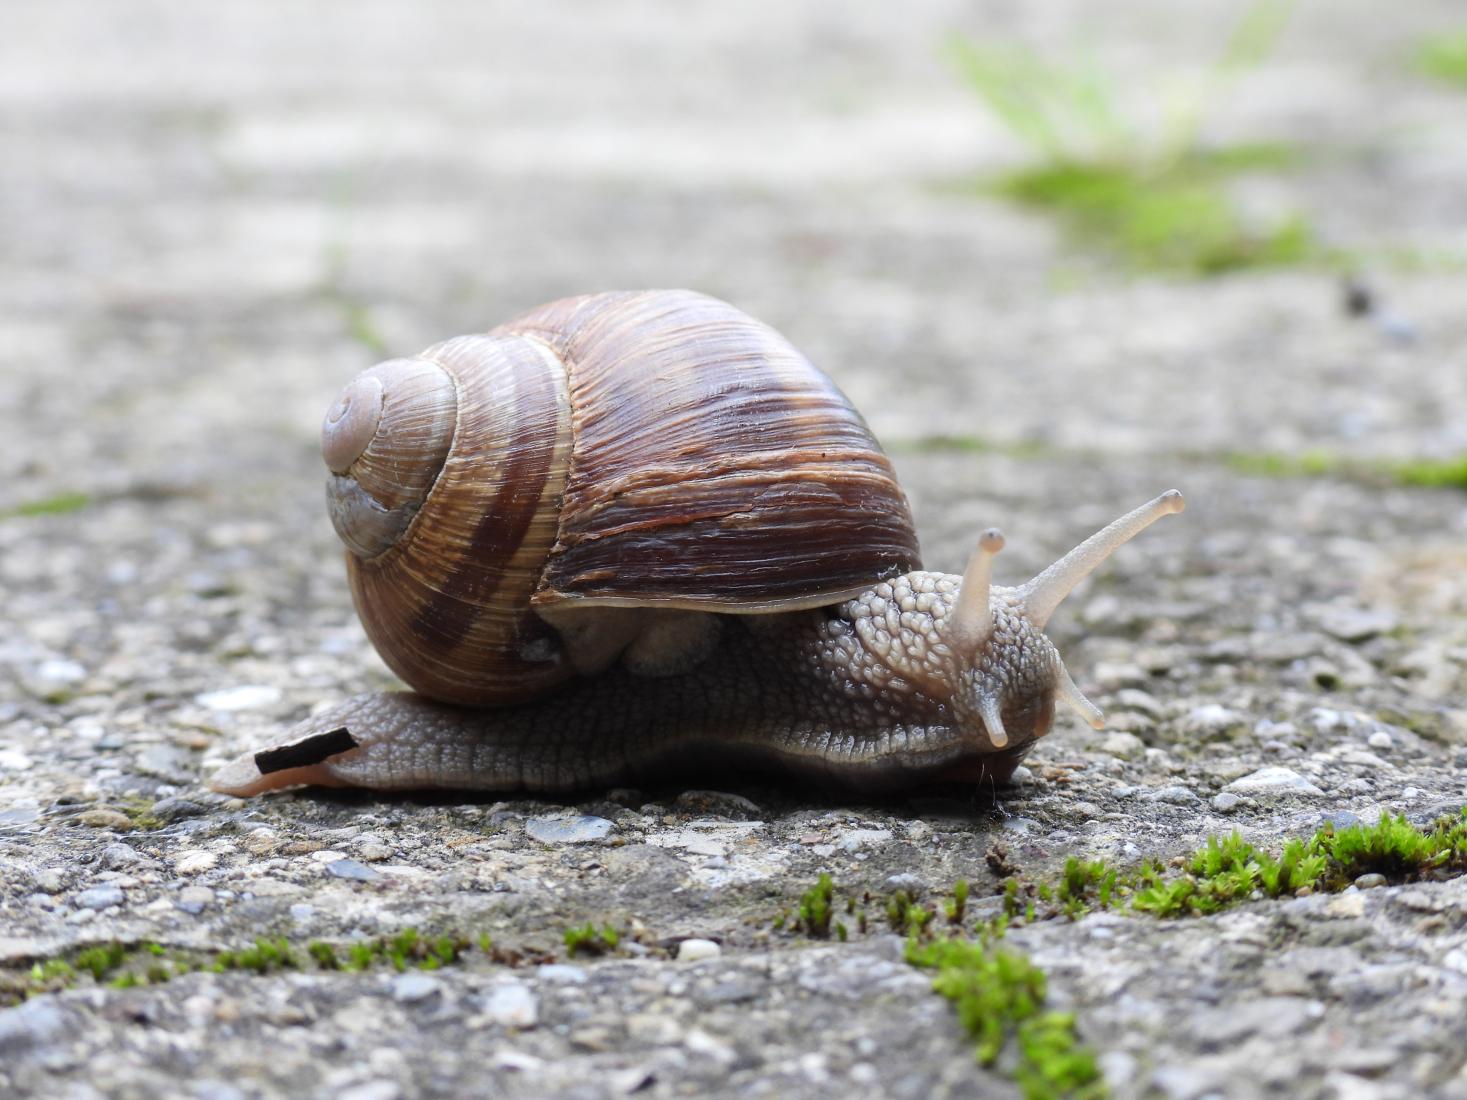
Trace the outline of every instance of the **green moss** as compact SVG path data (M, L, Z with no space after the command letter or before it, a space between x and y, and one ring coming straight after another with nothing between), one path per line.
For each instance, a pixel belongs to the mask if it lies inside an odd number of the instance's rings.
M1417 49L1416 62L1418 70L1435 80L1467 91L1467 30L1437 34L1425 39Z
M1268 55L1292 8L1291 0L1255 0L1237 21L1221 58L1192 77L1190 94L1162 102L1169 125L1161 130L1121 111L1117 84L1084 59L1057 61L1017 49L1000 49L960 39L951 44L952 60L987 107L1032 152L1031 164L984 184L987 189L1012 200L1054 213L1079 241L1133 268L1208 276L1246 268L1304 264L1327 258L1304 217L1297 214L1259 225L1245 218L1226 186L1238 174L1285 170L1301 159L1296 150L1276 144L1251 143L1208 149L1199 140L1203 114L1236 77Z
M1250 899L1291 896L1302 891L1341 891L1362 874L1379 873L1395 883L1439 874L1459 874L1467 870L1467 812L1440 820L1424 830L1403 818L1383 814L1377 823L1339 829L1327 826L1310 837L1287 840L1277 858L1242 839L1236 832L1223 839L1214 837L1190 859L1183 874L1168 876L1154 864L1141 869L1131 907L1158 917L1209 914Z
M1305 220L1295 215L1263 228L1247 224L1221 184L1224 176L1246 170L1247 156L1230 159L1223 150L1209 156L1179 160L1160 170L1124 163L1059 163L1039 165L1006 175L992 184L994 192L1028 205L1055 211L1079 240L1112 253L1135 268L1212 276L1246 268L1297 265L1317 259L1322 252Z
M1440 460L1426 459L1403 461L1353 459L1328 452L1315 450L1295 455L1238 452L1224 456L1227 465L1238 472L1262 477L1312 477L1331 476L1371 482L1383 482L1418 487L1467 489L1467 454L1457 458Z
M562 936L569 955L574 956L579 954L602 955L614 951L619 943L619 934L611 925L605 925L599 930L589 922L583 926L567 928Z
M118 806L119 810L129 818L134 829L142 831L150 831L162 828L168 823L157 816L152 809L154 804L151 799L140 797L123 799Z
M72 491L60 493L50 497L22 503L0 510L0 519L31 517L66 514L78 511L92 503L93 499L88 493Z
M1046 976L1022 955L996 947L991 936L976 941L943 937L923 944L915 936L907 941L906 958L911 965L934 970L933 989L954 1004L961 1025L975 1039L977 1060L985 1066L994 1066L1011 1041L1019 1048L1013 1075L1025 1097L1034 1100L1063 1097L1101 1097L1106 1093L1093 1053L1079 1042L1073 1015L1046 1010Z
M1444 460L1422 460L1392 464L1391 472L1398 483L1410 486L1467 489L1467 453L1457 458Z
M273 939L258 938L252 947L234 951L223 951L215 959L210 969L216 972L223 972L231 970L248 970L258 974L264 974L286 969L296 969L300 965L285 937Z
M808 935L818 938L829 938L833 911L832 903L835 889L832 877L827 873L822 873L814 886L802 895L798 908L797 929L801 929Z
M956 925L962 924L966 910L966 906L969 895L969 883L964 879L958 879L954 885L951 898L944 902L944 908L949 924Z
M131 953L127 947L117 942L84 949L77 953L73 960L76 970L90 973L94 981L100 982L110 973L122 965Z
M400 971L412 967L431 970L462 963L472 941L455 933L425 936L412 927L390 936L350 943L343 950L325 941L311 941L300 950L284 938L260 938L251 947L208 953L173 951L153 942L130 945L115 942L88 947L61 957L38 961L22 972L0 970L0 1006L39 993L70 987L89 978L94 984L122 988L161 983L198 968L218 973L241 971L260 975L290 969L360 971L386 965ZM486 933L478 937L478 946L485 956L500 962ZM615 946L616 932L608 927L596 935Z

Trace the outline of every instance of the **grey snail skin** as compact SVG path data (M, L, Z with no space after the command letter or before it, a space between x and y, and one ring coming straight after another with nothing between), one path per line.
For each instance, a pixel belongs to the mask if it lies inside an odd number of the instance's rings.
M1115 550L1162 516L1183 510L1182 494L1170 490L1112 523L1019 587L990 583L1003 535L984 531L962 576L924 571L907 501L869 428L831 381L775 331L722 301L684 290L604 293L552 302L483 335L459 337L360 373L327 414L322 436L330 517L345 546L350 589L369 639L411 691L358 695L307 719L271 745L233 760L211 778L214 790L245 796L298 785L564 793L679 775L721 775L732 769L796 776L825 788L879 794L926 786L1005 782L1065 701L1098 729L1103 715L1079 692L1043 629L1064 597Z

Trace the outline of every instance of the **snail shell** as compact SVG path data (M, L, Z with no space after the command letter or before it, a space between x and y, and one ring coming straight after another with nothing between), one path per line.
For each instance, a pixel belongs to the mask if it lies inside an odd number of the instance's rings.
M413 359L388 361L357 376L328 415L322 434L332 521L346 546L351 590L366 632L386 662L411 688L440 701L464 704L520 703L616 658L656 612L657 629L700 636L702 617L675 612L761 614L834 604L921 564L908 502L864 421L830 380L777 332L724 302L686 290L595 294L550 303L488 332L438 343Z

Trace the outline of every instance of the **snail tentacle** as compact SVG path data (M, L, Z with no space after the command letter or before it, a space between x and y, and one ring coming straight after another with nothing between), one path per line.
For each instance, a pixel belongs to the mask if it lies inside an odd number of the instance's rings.
M1037 629L1043 629L1056 609L1069 593L1116 550L1164 515L1183 512L1185 504L1182 494L1174 488L1116 520L1083 542L1020 588L1024 612Z
M990 528L982 534L965 570L960 587L957 606L948 619L947 635L956 652L964 658L971 658L991 635L994 628L994 619L990 606L990 595L993 560L1005 544L1004 535L996 528Z

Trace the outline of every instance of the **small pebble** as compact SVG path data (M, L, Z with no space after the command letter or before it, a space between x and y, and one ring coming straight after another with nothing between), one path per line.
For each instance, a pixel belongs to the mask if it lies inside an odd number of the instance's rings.
M865 848L883 845L892 840L893 835L891 831L886 829L853 829L843 831L836 842L838 847L846 851L853 852Z
M197 885L190 885L180 890L174 903L175 907L181 911L196 915L200 913L214 901L214 893L210 888Z
M45 699L61 694L68 694L86 679L87 673L85 668L77 662L60 658L43 661L22 674L21 681L26 690L38 698Z
M587 971L583 967L566 964L545 964L538 967L536 973L541 980L554 984L584 984L588 979Z
M538 1020L538 1001L530 989L521 982L511 981L497 985L482 998L482 1011L494 1022L502 1026L514 1028L533 1028Z
M180 853L174 860L174 870L181 875L194 875L210 870L218 864L218 856L212 852L205 850L187 850Z
M334 877L354 881L369 882L379 880L382 876L374 869L356 860L350 859L337 859L325 864L326 873Z
M1145 751L1145 743L1133 733L1123 732L1114 732L1107 735L1100 743L1099 750L1105 754L1124 759L1133 759L1142 756Z
M195 703L212 710L229 712L258 709L270 706L278 702L283 697L279 688L266 685L244 685L236 687L203 693L195 696Z
M691 938L681 941L678 948L677 959L684 962L699 961L719 957L721 953L721 948L719 944L711 940L695 938Z
M491 1063L495 1068L521 1072L529 1072L541 1069L545 1065L544 1060L528 1053L507 1049L498 1052L493 1058Z
M411 1004L421 1002L441 992L443 987L441 981L422 973L404 973L394 978L391 988L393 999L400 1003Z
M722 817L734 820L760 820L765 812L750 799L736 794L709 790L688 790L679 795L674 803L674 810L691 814Z
M132 829L134 823L127 815L115 810L99 809L94 809L81 813L76 819L80 824L92 828L125 831Z
M1376 749L1389 749L1393 747L1394 741L1390 733L1383 730L1379 730L1374 732L1368 737L1367 742L1370 747Z
M1177 805L1187 805L1200 801L1195 792L1185 786L1173 785L1152 790L1141 795L1142 800Z
M602 839L613 829L613 822L604 818L590 815L581 815L576 817L541 817L528 819L525 825L526 834L534 839L547 844L585 843Z
M1363 890L1387 886L1387 879L1383 874L1375 873L1368 873L1357 877L1354 881L1354 885Z
M1316 797L1323 795L1323 791L1298 773L1288 768L1275 766L1262 768L1227 785L1224 790L1259 797L1283 797L1287 796Z
M1396 629L1399 621L1389 613L1352 607L1331 605L1317 611L1315 617L1321 629L1339 640L1352 643L1361 642Z
M106 845L101 854L101 861L104 867L110 870L118 870L135 866L143 860L142 856L132 848L125 844L119 843Z
M927 884L921 876L908 872L889 875L884 882L885 889L889 892L900 890L906 891L910 897L917 898L922 896L927 890Z
M0 1010L0 1053L17 1054L30 1048L42 1046L66 1033L68 1023L65 1015L50 997L37 997L11 1008Z
M155 801L151 808L152 815L165 822L170 822L190 817L199 816L209 812L208 808L196 802L180 797L167 797Z
M1246 725L1247 719L1244 714L1218 704L1209 704L1192 709L1181 722L1183 732L1192 736L1211 737L1222 736L1230 731Z
M397 1100L401 1095L401 1089L395 1082L388 1080L378 1080L350 1086L336 1093L335 1100Z
M1234 810L1242 802L1242 798L1237 794L1227 790L1216 795L1212 800L1212 807L1219 812L1228 813Z
M114 884L109 883L90 888L79 893L76 898L76 904L84 909L99 910L122 904L125 899L125 894L122 888Z

